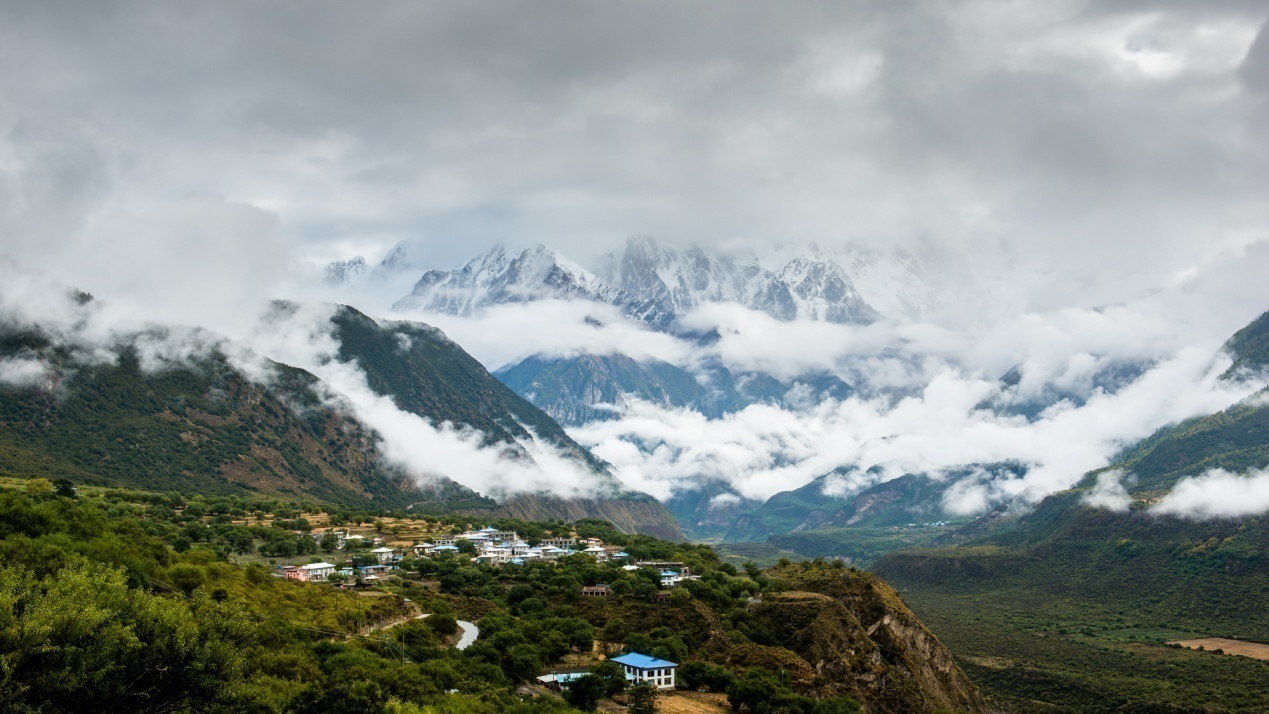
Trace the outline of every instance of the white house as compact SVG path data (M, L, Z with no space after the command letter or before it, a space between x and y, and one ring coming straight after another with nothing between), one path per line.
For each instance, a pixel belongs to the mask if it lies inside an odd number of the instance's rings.
M499 564L507 561L512 558L512 549L502 544L491 544L483 547L480 552L477 559L483 562L487 562L493 564Z
M607 559L607 553L603 547L598 545L591 545L583 551L585 554L593 556L599 561L603 561Z
M423 542L424 543L419 543L412 546L416 556L427 556L431 554L436 546L431 543Z
M662 587L674 587L684 579L678 572L666 570L660 573L661 583Z
M300 579L311 582L326 580L336 569L336 565L330 563L320 562L300 566L299 570L301 571L302 575Z
M380 547L370 551L370 554L376 557L377 561L381 564L385 564L393 560L394 550L386 547Z
M675 685L676 669L678 665L675 663L634 652L612 658L611 661L620 665L625 670L628 680L636 682L646 682L659 689L673 689Z

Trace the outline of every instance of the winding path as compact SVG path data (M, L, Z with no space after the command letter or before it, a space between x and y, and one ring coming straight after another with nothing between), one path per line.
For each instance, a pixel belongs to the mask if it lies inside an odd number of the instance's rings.
M479 628L473 623L461 620L457 620L457 624L461 629L463 634L455 645L455 649L460 650L464 650L476 641L479 634Z
M462 631L462 635L454 647L458 650L464 650L476 641L479 635L479 628L472 622L460 620L456 620L457 624ZM423 619L429 617L432 613L426 613L415 616L407 617L391 623L379 629L386 630L406 622Z

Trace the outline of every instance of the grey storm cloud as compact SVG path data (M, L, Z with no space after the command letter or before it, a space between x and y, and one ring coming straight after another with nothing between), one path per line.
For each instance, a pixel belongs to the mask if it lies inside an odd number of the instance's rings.
M373 260L404 239L421 248L431 267L451 267L490 245L541 242L585 263L631 233L730 248L767 243L905 247L925 260L990 283L1014 311L971 333L941 323L852 327L772 323L762 316L713 305L692 318L731 327L715 348L730 365L778 372L850 362L923 395L898 405L860 398L795 412L758 406L722 421L640 405L625 419L588 426L581 435L633 483L659 493L701 463L714 464L745 495L759 498L847 463L891 463L916 470L1019 457L1042 467L1001 487L1034 498L1105 464L1118 448L1168 422L1221 408L1242 395L1213 384L1210 357L1227 335L1265 309L1264 277L1269 269L1269 5L1265 2L721 2L215 2L53 2L0 4L0 256L106 298L128 321L186 322L233 335L268 298L302 296L314 266L360 253ZM442 326L490 367L535 352L614 349L691 364L694 347L611 318L602 331L586 320L594 306L534 303ZM1111 356L1160 364L1135 389L1029 424L994 418L976 408L1003 370L1022 363L1047 379L1078 378ZM419 427L364 390L356 374L330 373L365 419L404 445ZM635 454L627 435L646 431L684 442L658 454ZM464 439L438 438L454 459L501 468ZM40 380L40 363L0 364L0 382ZM916 356L899 364L869 357L873 347L905 347ZM426 471L428 455L400 448L396 458ZM297 343L297 362L324 354L310 341ZM982 485L964 503L987 503L999 495ZM913 446L889 435L937 435ZM1247 487L1263 497L1263 473Z
M799 3L382 3L371 8L343 3L70 3L7 4L0 12L0 130L7 156L42 151L33 161L47 165L26 208L62 218L22 223L65 231L67 221L118 204L129 206L206 194L276 212L287 235L318 261L380 251L401 239L421 240L445 264L492 243L542 241L583 258L634 232L702 242L730 240L892 243L986 241L1008 256L1045 264L1053 280L1034 291L1037 304L1062 305L1077 290L1092 302L1155 286L1205 259L1264 238L1267 152L1263 135L1266 61L1265 3ZM51 125L64 146L43 141ZM0 163L13 176L20 158Z

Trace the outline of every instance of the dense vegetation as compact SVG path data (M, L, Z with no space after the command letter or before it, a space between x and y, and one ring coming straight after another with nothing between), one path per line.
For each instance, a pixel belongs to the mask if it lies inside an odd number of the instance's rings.
M1179 478L1189 475L1198 475L1209 469L1220 468L1239 473L1269 465L1269 390L1263 390L1258 394L1215 414L1190 420L1162 430L1120 455L1114 467L1132 473L1131 491L1143 497L1155 497L1171 489Z
M359 504L404 505L423 496L406 486L407 479L379 464L372 436L352 420L322 407L311 387L317 380L305 372L277 364L274 383L267 387L248 381L218 353L161 368L144 369L137 349L122 347L115 361L84 362L33 333L6 333L0 344L0 355L39 355L54 371L49 383L31 388L0 388L0 471L21 476L51 475L91 483L105 483L157 490L226 494L254 492Z
M1224 351L1234 358L1234 362L1226 373L1225 377L1234 377L1241 373L1261 371L1269 367L1269 312L1265 312L1251 323L1234 334L1224 346Z
M859 490L838 494L831 488L832 479L842 477L844 469L819 478L800 488L777 494L761 505L736 519L725 535L726 542L760 541L810 557L841 557L858 566L867 566L886 553L905 548L929 545L972 520L946 513L942 505L943 494L950 484L970 474L968 469L953 471L936 479L923 474L909 474ZM997 464L988 468L1018 472L1022 469L1018 464Z
M391 397L399 408L426 417L434 422L469 426L483 433L490 443L529 437L529 432L589 463L597 470L602 469L602 463L568 436L558 423L493 377L481 364L438 330L423 324L407 322L388 322L381 324L350 307L340 306L332 320L340 346L340 358L349 361L355 360L366 375L368 384L376 393Z
M914 654L937 646L886 586L872 576L830 564L779 565L772 572L720 562L711 548L622 533L603 520L533 522L497 518L491 526L518 531L532 542L565 532L618 545L636 558L679 561L697 575L655 603L650 595L663 591L654 569L629 570L581 555L554 562L500 567L472 564L465 557L405 558L396 576L361 593L273 577L262 559L363 561L359 551L335 553L331 539L311 538L312 522L373 525L386 535L408 527L449 534L472 526L459 514L434 517L230 495L196 497L7 478L0 487L0 698L17 711L157 711L560 712L594 708L595 697L618 697L635 711L654 711L659 695L625 688L598 656L632 649L682 663L688 684L720 692L742 711L823 714L858 711L860 699L879 711L931 711L952 698L977 696L957 669L926 672ZM544 669L590 667L595 674L569 700L519 691ZM458 619L478 622L480 638L461 653L451 647ZM581 586L608 582L616 595L582 599ZM903 622L906 629L892 629L880 620Z
M1133 474L1125 483L1134 502L1126 512L1087 507L1082 500L1097 479L1091 473L1077 488L1048 497L1026 516L979 524L963 533L964 546L904 551L883 557L873 568L900 588L915 610L955 651L964 667L1002 707L1012 711L1034 711L1040 701L1061 711L1264 711L1269 703L1263 684L1269 680L1269 662L1167 647L1169 641L1210 636L1269 642L1269 517L1197 520L1150 514L1149 506L1180 477L1218 466L1238 471L1269 466L1265 426L1269 411L1256 400L1164 430L1124 453L1116 466Z
M201 494L260 494L389 509L414 504L432 513L496 509L499 504L449 480L423 489L381 457L378 435L329 404L323 387L313 374L281 364L266 364L267 378L249 377L218 350L216 335L177 333L159 328L89 350L31 327L0 324L0 357L40 361L48 372L37 384L0 386L0 475L67 477L79 482ZM340 358L358 363L370 387L405 409L433 421L480 430L491 443L536 435L589 465L604 497L580 504L523 495L514 512L545 516L600 515L628 529L681 538L673 518L658 502L641 494L625 493L600 461L569 438L558 424L492 377L477 361L434 329L417 323L378 323L348 307L335 308L330 328L339 339ZM279 302L274 318L285 321L296 306ZM90 310L93 302L86 295L74 309Z

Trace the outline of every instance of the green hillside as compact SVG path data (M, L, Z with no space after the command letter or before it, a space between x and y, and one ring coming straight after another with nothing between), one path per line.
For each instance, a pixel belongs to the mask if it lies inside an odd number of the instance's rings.
M366 375L369 386L378 394L391 397L399 408L425 417L435 423L449 422L474 428L482 432L490 442L529 438L529 429L539 437L564 449L598 469L603 467L602 463L568 436L556 421L497 380L475 359L437 329L424 324L398 321L377 322L352 308L341 305L333 317L334 333L340 343L340 358L347 361L355 360Z
M0 387L0 472L19 476L54 475L71 481L208 494L256 493L389 508L418 504L426 510L465 508L496 509L499 505L451 481L423 489L382 459L376 434L319 399L319 380L310 373L281 364L270 365L274 375L265 385L249 380L214 349L194 358L144 367L135 342L176 340L161 331L101 347L93 360L33 328L0 327L0 358L41 359L48 367L48 376L38 384ZM683 537L665 507L646 496L628 492L609 474L607 466L571 439L555 421L492 377L478 362L435 329L418 323L392 322L381 325L351 308L339 307L332 318L342 360L356 360L373 390L428 420L481 430L490 442L509 442L535 435L588 465L605 497L577 503L528 494L516 498L515 508L543 517L605 516L625 527L671 538ZM274 319L286 320L296 306L278 302ZM100 350L112 351L111 359L101 359ZM76 306L91 309L86 296Z
M198 497L85 487L71 494L54 492L46 481L0 483L0 699L10 711L370 712L388 714L566 714L580 710L625 711L638 695L603 657L633 650L677 662L680 690L654 693L655 710L666 712L718 710L809 714L987 712L982 697L950 655L879 577L835 564L785 564L768 571L721 562L711 548L621 533L602 521L559 522L495 521L534 541L553 535L596 537L641 559L679 561L697 576L667 590L652 567L633 571L582 554L506 567L474 562L465 554L416 557L408 550L387 579L334 577L345 585L277 578L253 551L273 554L279 545L302 544L313 562L366 563L368 545L340 551L334 539L317 541L307 534L313 524L360 527L367 514L316 504L307 506L239 497ZM399 515L385 532L430 538L472 526L464 518ZM535 676L560 670L591 674L564 696L533 685ZM477 638L459 650L458 619L476 624ZM603 582L612 588L608 597L581 597L582 587Z
M135 348L121 347L115 363L84 363L37 333L8 331L0 339L0 356L39 356L48 362L52 375L41 386L0 388L0 471L12 475L65 477L73 481L209 494L254 493L314 498L361 505L402 506L424 498L404 475L384 466L378 457L373 436L353 420L323 407L312 389L317 378L298 369L277 365L275 381L267 387L247 380L220 355L212 354L189 363L151 372L142 371Z
M690 373L673 365L657 360L637 361L622 354L609 355L585 355L570 359L548 360L534 356L497 371L495 376L514 391L528 399L560 422L574 424L611 417L613 411L603 406L619 403L623 395L629 394L643 400L666 406L683 407L702 402L708 392Z
M1226 373L1227 377L1243 372L1254 372L1269 368L1269 312L1266 312L1251 323L1234 334L1225 344L1224 351L1234 358L1234 363Z
M1222 468L1236 473L1269 465L1269 410L1266 406L1269 390L1263 390L1256 395L1216 414L1190 420L1162 430L1121 455L1114 466L1131 473L1136 479L1130 487L1133 492L1148 497L1170 490L1181 476L1200 474L1212 468Z
M821 477L798 489L777 494L766 502L737 517L724 536L724 542L763 542L810 557L840 557L862 566L868 565L886 553L905 548L930 545L972 522L973 518L947 512L943 506L944 493L953 483L977 473L975 469L954 469L936 479L924 474L908 474L873 485L860 491L841 495L825 495L824 488L843 470ZM995 471L1019 472L1024 468L1016 464L994 464L983 468Z
M1269 516L1197 521L1149 513L1149 507L1181 477L1219 466L1237 471L1269 466L1269 408L1260 396L1223 412L1163 430L1125 453L1115 466L1136 476L1124 482L1134 502L1125 513L1087 506L1083 501L1097 479L1092 473L1074 489L1049 496L1024 516L981 523L963 531L964 546L902 551L883 556L872 569L898 586L920 616L952 647L968 671L1010 711L1029 711L1036 701L1071 707L1070 711L1117 711L1131 703L1190 711L1262 711L1264 690L1255 685L1269 678L1269 663L1165 647L1165 642L1209 635L1269 643Z

